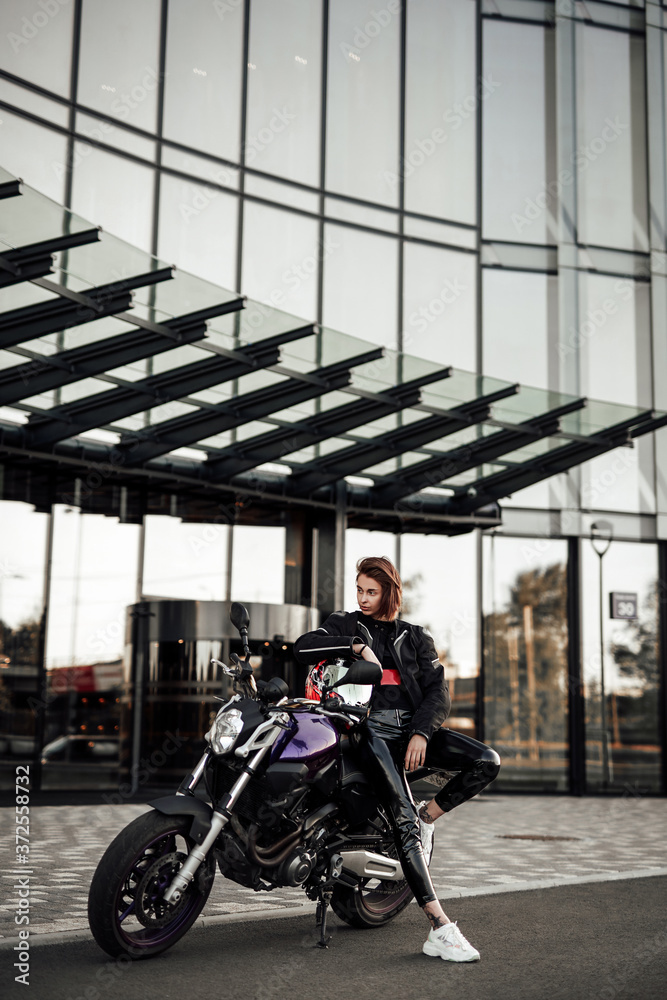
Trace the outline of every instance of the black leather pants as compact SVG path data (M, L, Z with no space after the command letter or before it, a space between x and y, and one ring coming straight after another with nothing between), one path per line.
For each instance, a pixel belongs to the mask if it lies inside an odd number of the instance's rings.
M404 771L404 759L411 729L412 712L397 710L372 711L366 723L364 737L359 746L360 761L365 771L377 784L379 796L389 815L404 874L420 906L437 899L422 850L418 820L413 798ZM435 797L436 803L445 811L449 811L476 794L497 776L500 765L499 755L489 747L465 735L441 728L430 739L426 752L425 767L443 770L456 770L456 774Z

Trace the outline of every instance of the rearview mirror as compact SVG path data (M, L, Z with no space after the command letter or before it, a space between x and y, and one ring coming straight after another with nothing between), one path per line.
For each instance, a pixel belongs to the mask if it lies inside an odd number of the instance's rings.
M249 624L249 615L245 606L237 602L234 602L231 607L230 616L230 620L237 630L247 629Z
M364 660L357 660L351 664L344 677L334 683L331 687L331 690L341 685L372 685L380 682L382 677L382 667L378 664Z

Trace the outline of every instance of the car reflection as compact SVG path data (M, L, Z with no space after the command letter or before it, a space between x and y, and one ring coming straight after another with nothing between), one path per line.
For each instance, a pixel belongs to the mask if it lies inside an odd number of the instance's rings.
M53 789L75 787L79 789L91 789L117 787L119 775L119 737L112 735L102 735L73 734L59 736L44 747L41 754L42 774L42 787Z

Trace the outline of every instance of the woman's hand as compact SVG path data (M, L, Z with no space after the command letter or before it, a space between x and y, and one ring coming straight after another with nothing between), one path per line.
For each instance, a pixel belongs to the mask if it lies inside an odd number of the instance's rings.
M423 765L427 746L427 741L425 737L419 734L414 734L410 740L406 751L405 762L405 767L406 771L412 771Z
M358 643L353 644L353 652L358 656L368 661L380 665L380 662L370 646L366 644Z

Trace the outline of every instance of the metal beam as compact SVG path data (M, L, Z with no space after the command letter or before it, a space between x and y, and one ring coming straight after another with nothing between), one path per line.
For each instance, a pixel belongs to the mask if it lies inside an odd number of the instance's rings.
M291 453L343 433L392 413L417 405L420 401L422 387L429 382L439 381L451 375L451 368L447 367L429 375L426 380L422 377L401 384L378 394L373 398L363 398L320 412L309 418L287 427L280 427L224 449L211 458L206 467L207 475L213 479L229 479L262 463L282 458Z
M158 374L125 386L94 394L32 416L25 428L26 446L30 448L43 447L99 426L110 424L132 415L240 377L252 371L265 368L277 363L279 359L279 346L274 343L267 346L260 342L235 353L234 359L211 354L203 360Z
M251 421L260 419L272 413L349 384L353 367L379 359L384 353L382 347L299 376L286 379L278 383L242 396L236 396L228 403L212 406L155 425L139 433L125 436L117 447L125 450L128 465L137 465L181 447L193 444L200 440Z
M11 249L0 254L0 288L21 282L44 276L53 272L53 255L58 252L99 241L100 228L93 228L88 230L67 234L51 239Z
M512 385L448 410L441 411L424 420L397 429L315 460L302 467L292 478L290 484L292 495L306 495L321 487L362 470L387 458L394 457L436 439L476 423L488 416L492 402L518 392L518 385Z
M0 183L0 200L21 195L21 180L13 178L11 179Z
M453 512L466 513L562 472L625 444L634 436L639 436L663 425L666 420L665 415L656 416L651 410L618 423L591 437L589 445L584 442L574 442L543 455L473 482L457 491L456 495L447 501L447 509Z
M105 372L109 368L117 368L164 352L178 346L201 340L206 336L207 329L206 320L218 314L221 307L226 313L243 307L244 298L225 304L166 320L159 327L160 332L146 331L144 327L52 355L36 356L31 360L7 369L0 370L0 405L4 405Z
M584 408L587 402L586 398L580 398L515 426L427 459L385 479L373 489L373 503L385 506L414 493L473 468L483 465L536 440L558 433L560 419L567 414Z
M127 279L89 289L83 294L55 285L59 298L13 310L0 314L0 347L4 348L82 324L129 309L132 303L132 289L172 278L173 268L165 268ZM54 282L45 283L45 279L36 279L35 283L52 289Z

